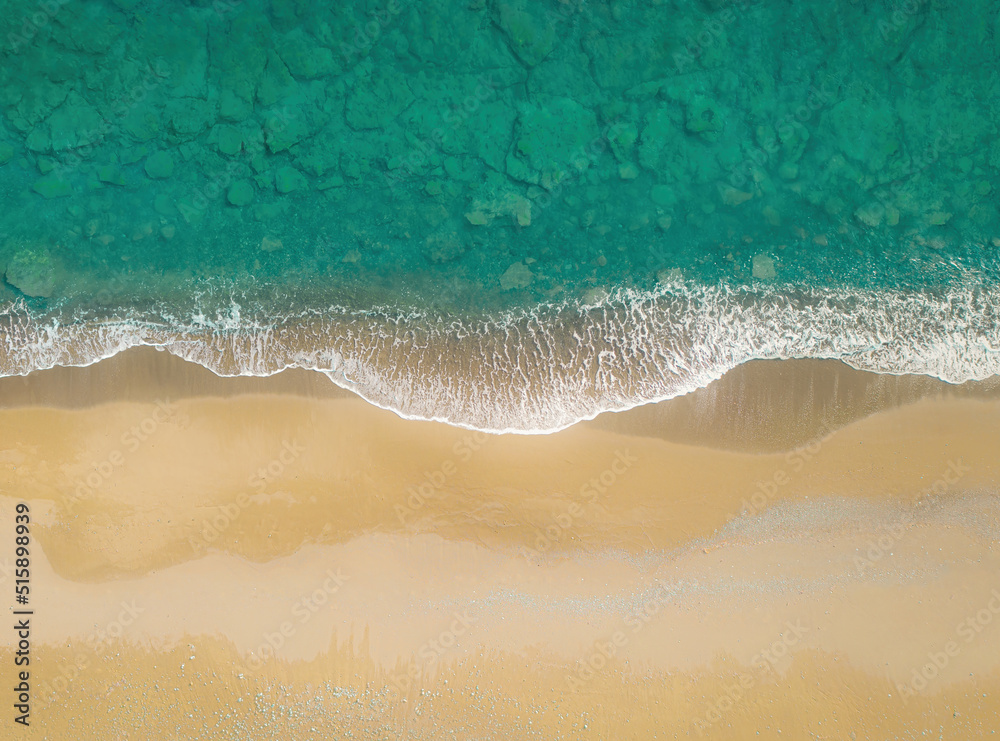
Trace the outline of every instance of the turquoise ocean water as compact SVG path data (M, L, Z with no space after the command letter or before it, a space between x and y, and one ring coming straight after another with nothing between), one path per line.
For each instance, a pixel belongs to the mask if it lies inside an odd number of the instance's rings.
M294 365L312 369L398 413L492 430L549 431L598 413L686 393L751 358L825 357L877 372L930 374L954 383L996 375L1000 363L1000 2L940 0L657 0L610 2L606 0L6 0L0 33L0 374L96 361L134 345L155 345L224 374L269 374Z

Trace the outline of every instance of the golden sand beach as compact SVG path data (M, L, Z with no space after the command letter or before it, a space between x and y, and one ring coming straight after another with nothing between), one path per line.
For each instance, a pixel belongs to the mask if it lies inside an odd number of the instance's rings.
M87 368L63 368L0 381L0 536L5 539L0 587L13 604L15 518L22 502L31 516L30 724L18 737L57 739L581 738L606 739L701 738L743 739L989 738L1000 729L1000 384L952 386L920 377L873 376L827 361L752 362L692 395L587 422L549 436L487 435L435 423L404 420L338 389L320 375L296 370L265 379L222 378L161 352L135 350ZM0 630L0 664L12 714L17 635Z

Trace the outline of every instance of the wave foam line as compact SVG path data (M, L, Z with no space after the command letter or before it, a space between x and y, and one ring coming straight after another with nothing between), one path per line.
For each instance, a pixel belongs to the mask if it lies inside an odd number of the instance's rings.
M675 283L650 292L620 290L595 304L566 303L479 319L382 309L360 312L334 306L281 317L248 315L231 296L213 318L207 307L184 319L159 310L107 319L77 318L68 322L33 316L23 303L0 309L0 375L21 375L52 366L88 365L135 346L157 346L223 376L267 376L292 367L315 370L374 404L408 418L434 420L488 432L549 433L606 411L618 411L688 393L717 379L736 366L753 359L838 358L857 369L892 374L924 374L956 384L1000 374L1000 289L973 285L946 293L705 286Z

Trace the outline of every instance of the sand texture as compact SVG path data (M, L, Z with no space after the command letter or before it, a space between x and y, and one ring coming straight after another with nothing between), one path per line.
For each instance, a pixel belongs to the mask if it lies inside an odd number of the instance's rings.
M985 738L1000 727L1000 405L990 384L950 387L916 379L871 377L832 363L772 363L746 367L692 396L539 436L495 436L399 418L299 372L266 379L220 379L161 353L145 350L85 369L61 369L0 383L0 530L12 556L16 504L26 502L32 514L31 726L18 737L55 739L304 738L783 738ZM0 630L4 687L13 679L15 634ZM12 603L14 561L5 554L0 587Z

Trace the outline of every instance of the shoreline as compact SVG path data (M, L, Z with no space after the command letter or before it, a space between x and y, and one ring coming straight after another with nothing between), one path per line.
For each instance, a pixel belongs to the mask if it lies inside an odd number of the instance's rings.
M664 284L648 295L622 291L554 315L552 308L467 322L443 315L424 322L408 315L353 314L275 319L245 315L234 302L212 320L199 313L180 325L174 318L151 322L75 323L64 327L35 325L29 316L7 316L12 338L0 364L8 374L41 367L93 365L93 357L109 358L140 347L157 347L205 367L220 376L272 376L290 368L307 368L327 376L331 382L407 419L443 421L465 429L502 434L551 434L609 412L640 408L700 391L758 358L839 359L860 373L935 378L949 384L994 389L1000 383L993 343L994 319L983 297L970 287L946 296L901 293L844 295L818 289L783 296L774 285L727 287Z
M743 363L708 385L664 401L646 403L621 411L607 411L547 435L558 434L578 426L643 437L658 437L668 441L750 452L775 452L800 446L872 414L929 399L1000 399L1000 376L955 385L930 376L882 374L854 369L838 360L793 359L789 360L753 360ZM220 376L210 369L154 347L134 347L87 366L59 366L22 376L0 377L0 410L31 406L77 409L118 401L146 402L165 399L228 398L254 394L319 399L354 399L414 423L449 424L435 420L411 419L362 399L357 394L332 382L323 372L293 367L268 376ZM453 425L454 429L481 434L493 434Z

